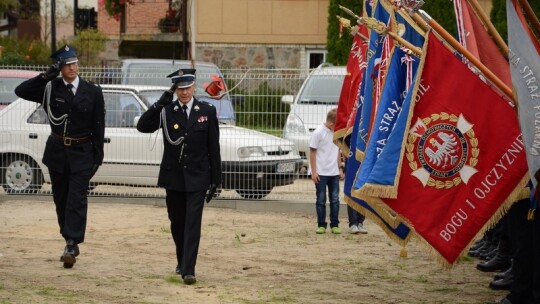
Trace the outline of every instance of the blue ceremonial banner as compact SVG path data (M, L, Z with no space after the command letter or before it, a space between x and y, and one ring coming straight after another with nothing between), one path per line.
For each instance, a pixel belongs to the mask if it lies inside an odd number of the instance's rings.
M389 135L392 130L403 105L404 100L415 76L419 61L419 59L414 56L409 55L402 50L396 47L392 55L390 65L383 90L372 130L370 133L369 139L365 154L353 187L353 195L362 194L357 192L366 182L377 160L379 155L383 151Z
M513 85L517 99L520 126L523 136L523 141L526 148L526 157L530 175L534 187L536 187L538 182L534 177L536 173L540 168L540 140L537 134L538 127L536 123L540 114L540 85L539 81L540 77L540 64L539 53L519 18L515 8L511 0L506 0L508 32L509 57L511 76Z
M400 48L394 47L388 72L384 81L384 87L377 107L377 111L369 137L369 141L364 154L364 158L360 167L358 175L354 184L353 195L360 196L366 195L378 196L378 193L363 192L362 189L372 171L374 165L385 146L389 136L393 129L398 116L403 108L403 104L408 92L413 86L416 73L420 59L415 56L410 55ZM424 41L424 33L414 27L408 17L396 13L396 19L398 23L398 27L404 32L403 37L414 45L422 48ZM408 107L406 111L408 114Z
M391 214L386 210L376 211L366 202L351 195L352 186L360 165L359 161L355 156L356 147L358 140L358 128L362 110L362 99L357 99L357 115L353 117L354 123L351 124L353 129L346 141L350 148L347 157L344 186L344 191L345 201L354 209L361 213L381 227L386 234L392 239L403 246L405 246L411 236L411 229L405 223L395 220L395 216ZM371 12L371 1L366 0L366 11ZM364 82L360 86L360 92L356 95L360 96L363 92L362 89ZM373 51L367 51L366 56L373 56ZM378 36L373 30L371 36ZM369 74L364 74L363 79Z
M373 29L370 34L370 40L367 55L367 62L368 62L362 82L360 93L360 100L358 110L357 116L360 115L358 120L357 129L358 135L356 145L356 156L361 162L366 148L371 124L372 112L375 106L373 97L374 91L374 87L377 76L378 70L377 66L381 64L384 42L387 37L386 35L379 35ZM373 17L385 24L389 24L390 18L390 14L383 5L382 1L378 1L375 8Z

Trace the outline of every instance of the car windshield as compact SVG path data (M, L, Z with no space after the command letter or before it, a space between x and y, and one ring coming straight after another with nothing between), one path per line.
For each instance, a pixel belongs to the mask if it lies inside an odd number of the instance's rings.
M314 104L333 105L337 105L342 86L344 79L344 75L312 75L302 91L299 100L299 104Z
M174 71L183 68L189 68L189 66L177 63L173 64L157 63L142 63L134 62L129 64L127 68L124 72L123 84L153 86L165 86L170 87L172 83L170 79L165 77ZM220 72L215 66L196 65L196 91L194 95L198 98L210 96L204 90L206 84L212 82L212 75L221 76ZM231 98L227 95L222 98L229 99Z
M26 78L20 78L0 77L0 104L8 104L16 100L18 97L15 95L14 90L19 84L26 80Z

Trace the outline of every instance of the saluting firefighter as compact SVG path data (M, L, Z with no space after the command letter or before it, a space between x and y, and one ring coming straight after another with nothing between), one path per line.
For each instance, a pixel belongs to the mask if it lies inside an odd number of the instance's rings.
M90 180L102 163L104 155L104 127L105 111L104 98L100 87L83 79L78 76L78 60L75 49L67 44L51 55L53 63L47 71L20 84L15 90L16 96L41 104L47 114L51 129L51 133L47 140L43 158L43 162L48 168L51 179L53 196L60 232L66 242L65 248L60 260L65 268L72 268L79 253L79 244L84 242L87 219L87 195ZM60 73L62 78L56 78Z
M166 204L173 239L176 246L177 265L176 273L182 276L184 283L189 285L196 282L195 271L201 232L201 225L204 201L209 202L221 181L221 161L219 139L219 126L216 109L213 105L200 101L193 97L195 89L195 69L181 69L167 76L171 78L173 84L170 90L165 91L159 100L154 104L140 117L137 128L140 132L151 133L161 128L163 129L164 150L159 174L158 185L166 189ZM176 92L177 100L173 102L173 92Z

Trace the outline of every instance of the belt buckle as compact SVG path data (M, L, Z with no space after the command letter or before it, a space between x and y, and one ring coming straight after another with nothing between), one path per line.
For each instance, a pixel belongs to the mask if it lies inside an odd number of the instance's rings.
M64 145L67 146L71 146L72 142L72 139L68 137L64 137L63 140Z

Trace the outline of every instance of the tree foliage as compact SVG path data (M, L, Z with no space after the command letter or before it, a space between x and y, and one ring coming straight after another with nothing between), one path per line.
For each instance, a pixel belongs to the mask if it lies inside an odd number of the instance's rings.
M358 15L361 15L362 6L363 0L330 0L328 21L327 38L327 51L328 49L327 61L336 65L344 65L346 64L352 43L352 37L346 29L344 29L343 36L339 38L339 23L336 17L338 15L350 19L354 26L355 20L351 20L351 17L345 14L338 6L341 5L350 9ZM421 8L425 11L452 35L456 35L456 26L455 15L452 1L446 0L430 0Z
M504 40L507 41L508 36L507 32L506 5L506 0L492 0L492 9L490 14L490 18L494 26ZM540 1L533 1L529 0L528 2L538 18L540 15Z
M0 2L0 12L3 12L9 9L17 9L19 6L19 4L18 0L3 0L1 1Z
M0 37L0 43L3 47L2 55L0 58L0 65L36 65L49 64L50 62L49 55L50 57L50 50L47 45L38 40L19 39L7 37Z
M327 35L327 43L326 47L328 52L326 61L336 65L344 65L346 64L352 43L352 38L347 29L343 29L343 33L341 39L339 36L339 23L336 16L340 16L349 19L353 19L339 8L339 5L346 7L358 15L361 15L362 5L363 0L330 0L329 7ZM351 20L353 26L355 24L356 20Z
M76 36L73 39L71 43L77 50L79 60L81 60L85 66L96 66L101 64L99 53L105 50L106 39L105 35L97 30L93 29L86 29L78 31Z

